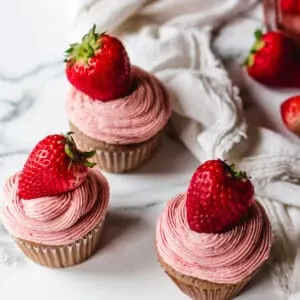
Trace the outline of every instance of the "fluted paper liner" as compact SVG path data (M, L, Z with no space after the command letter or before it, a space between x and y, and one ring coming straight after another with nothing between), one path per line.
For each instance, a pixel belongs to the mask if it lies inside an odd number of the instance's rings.
M84 237L76 241L71 244L62 246L50 246L38 244L28 241L23 240L15 237L17 244L26 256L36 263L47 267L56 268L61 268L73 266L82 262L88 259L95 251L99 243L101 236L104 220L100 224Z
M258 270L248 277L240 282L236 284L223 284L215 283L199 279L181 274L172 268L163 261L161 257L159 257L159 261L161 265L164 269L166 273L178 287L181 291L193 299L198 300L229 300L237 296L251 279L254 277Z
M78 130L74 125L70 124L71 131L75 133L74 135L74 139L77 146L81 151L85 151L96 150L96 155L89 160L97 163L98 167L105 171L116 173L122 173L130 171L136 169L140 167L152 157L156 150L158 146L161 139L161 133L156 134L155 136L148 140L144 142L128 145L112 145L101 142L88 137Z

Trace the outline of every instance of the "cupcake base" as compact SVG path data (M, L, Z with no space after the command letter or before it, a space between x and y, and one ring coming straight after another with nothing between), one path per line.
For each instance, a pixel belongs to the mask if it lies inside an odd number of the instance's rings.
M74 139L77 146L81 151L85 151L96 150L96 154L90 161L96 162L99 168L105 171L115 173L122 173L130 171L139 168L153 156L160 142L162 133L160 132L150 139L144 142L134 144L126 145L118 145L108 144L104 142L98 141L94 139L87 136L83 133L70 122L70 128L73 133L74 131Z
M88 259L96 250L100 240L103 226L104 220L89 233L81 239L77 240L71 244L60 246L49 246L35 243L18 238L15 238L16 243L26 256L34 262L41 265L52 268L63 268L73 266L78 264Z
M163 261L161 257L158 257L159 261L161 265L164 269L166 273L178 287L181 291L193 299L198 300L229 300L238 295L255 274L251 275L247 278L240 282L236 284L225 284L215 283L184 275L176 271L171 267Z

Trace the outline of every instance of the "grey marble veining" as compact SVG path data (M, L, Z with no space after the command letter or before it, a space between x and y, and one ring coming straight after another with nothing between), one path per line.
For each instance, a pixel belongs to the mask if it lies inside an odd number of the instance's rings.
M35 100L30 93L23 92L25 93L19 98L15 100L1 99L0 105L0 110L3 115L0 118L0 122L2 123L6 123L14 120L14 119L19 117L25 111L29 110L34 104Z
M38 75L46 70L52 69L62 65L63 61L63 59L51 62L46 62L42 64L40 64L29 70L21 74L16 75L14 76L9 74L1 73L0 74L0 81L2 81L12 83L19 83L33 76L37 76Z

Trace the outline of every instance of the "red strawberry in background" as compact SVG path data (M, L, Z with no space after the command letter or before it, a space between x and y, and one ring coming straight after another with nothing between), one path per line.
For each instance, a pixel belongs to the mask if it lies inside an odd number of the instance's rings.
M95 24L86 36L84 36L81 43L71 44L69 49L66 52L66 75L71 84L79 90L96 100L107 101L119 98L128 95L131 90L132 79L130 62L126 51L121 41L116 38L103 33L99 34L95 32Z
M294 14L298 13L298 0L281 0L280 3L280 7L282 11L282 12L290 14Z
M284 123L288 129L298 135L300 135L300 96L295 96L288 99L282 103L281 108L281 116Z
M259 30L255 32L256 40L245 62L248 74L255 80L265 85L277 87L300 87L300 82L298 72L300 64L299 53L295 45L292 40L288 38L280 32L269 32L264 34Z
M31 199L40 197L57 195L71 190L77 187L85 180L88 171L88 167L92 167L95 165L87 160L95 154L95 151L87 152L82 152L77 149L70 132L66 135L49 135L38 143L29 156L21 173L18 185L18 189L19 197L23 199Z
M197 232L212 233L218 233L227 230L240 223L243 217L247 214L248 210L251 205L254 192L253 186L245 172L235 171L233 165L229 166L223 160L210 160L200 165L192 177L187 193L186 205L187 213L187 219L190 229Z

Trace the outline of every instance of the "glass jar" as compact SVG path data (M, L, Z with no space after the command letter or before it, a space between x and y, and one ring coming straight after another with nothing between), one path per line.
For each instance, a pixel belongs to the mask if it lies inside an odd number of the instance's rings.
M294 0L263 0L263 4L266 27L270 31L278 30L284 33L288 36L294 39L297 44L300 45L300 1Z

